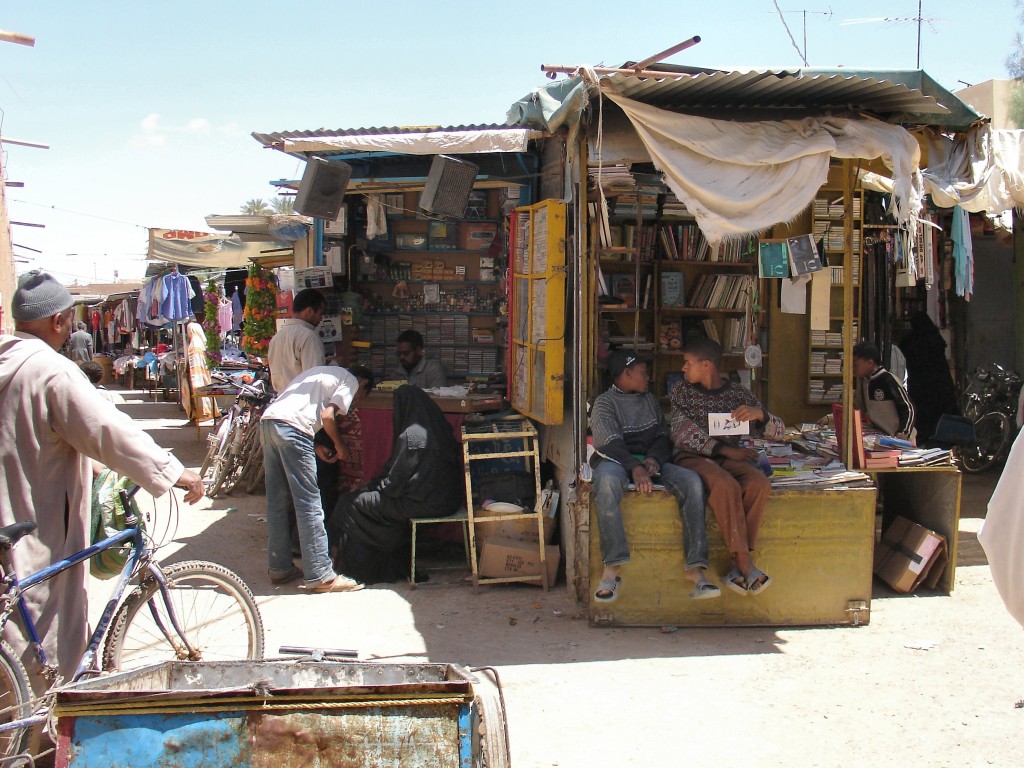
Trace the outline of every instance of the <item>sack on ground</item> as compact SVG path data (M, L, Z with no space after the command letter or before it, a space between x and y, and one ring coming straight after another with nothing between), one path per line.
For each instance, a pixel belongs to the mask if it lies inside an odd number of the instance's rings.
M100 473L93 483L91 505L91 543L94 544L126 529L126 514L120 498L119 491L128 488L132 483L130 479L123 477L108 469ZM133 545L129 542L120 547L105 550L90 559L90 572L95 578L106 579L119 574L130 554ZM129 502L139 522L140 527L143 526L143 518L134 499Z

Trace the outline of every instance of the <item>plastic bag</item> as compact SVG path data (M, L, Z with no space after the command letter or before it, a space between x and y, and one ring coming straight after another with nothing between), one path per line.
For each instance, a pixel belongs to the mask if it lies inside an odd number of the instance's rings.
M130 479L123 477L108 469L100 473L93 483L91 502L91 543L94 544L126 529L126 514L119 495L120 490L129 488L133 483ZM119 574L131 552L132 545L130 541L120 547L107 549L90 558L90 571L93 576L100 579L107 579ZM143 527L143 518L133 498L129 503L139 522L138 526Z

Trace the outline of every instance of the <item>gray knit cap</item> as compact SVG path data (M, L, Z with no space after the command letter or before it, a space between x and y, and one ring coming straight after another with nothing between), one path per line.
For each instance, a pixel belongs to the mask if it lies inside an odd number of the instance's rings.
M42 270L32 270L19 277L18 286L13 296L11 312L14 320L26 322L50 317L67 309L73 305L74 300L69 291L50 274Z

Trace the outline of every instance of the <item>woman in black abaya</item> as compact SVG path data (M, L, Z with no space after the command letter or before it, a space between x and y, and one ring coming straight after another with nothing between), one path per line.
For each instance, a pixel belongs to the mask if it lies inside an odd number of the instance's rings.
M393 449L382 475L372 480L365 491L350 493L340 499L329 522L328 532L337 548L336 567L342 572L363 583L392 582L409 576L410 519L449 516L465 503L465 490L460 449L449 424L436 404L421 389L405 384L395 391L393 409Z
M910 320L912 330L900 340L899 346L905 356L908 376L908 394L915 407L915 423L919 445L930 441L935 432L935 428L941 415L959 413L954 382L945 356L946 342L929 316L923 312L913 314Z

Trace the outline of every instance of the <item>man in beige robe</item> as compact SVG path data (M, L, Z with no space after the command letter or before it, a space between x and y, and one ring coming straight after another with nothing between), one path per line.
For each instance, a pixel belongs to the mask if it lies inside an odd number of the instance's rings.
M38 530L21 540L12 553L17 576L23 577L84 548L89 542L91 457L135 481L155 497L175 486L186 488L185 500L192 504L203 496L202 480L163 449L111 403L100 396L77 365L57 352L73 328L72 296L50 275L37 269L22 276L12 302L15 334L0 336L0 525L29 521L38 523ZM55 664L66 682L73 674L87 645L87 566L83 563L28 591L26 597L50 664ZM36 687L43 685L40 666L23 638L21 622L12 617L3 634L21 655Z

